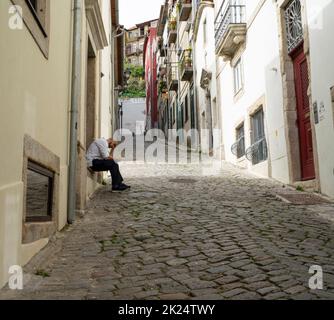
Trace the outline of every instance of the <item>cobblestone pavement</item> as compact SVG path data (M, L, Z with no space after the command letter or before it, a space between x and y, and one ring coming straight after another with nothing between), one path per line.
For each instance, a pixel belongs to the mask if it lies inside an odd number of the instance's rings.
M132 185L132 190L123 194L110 192L110 186L100 189L90 202L87 214L75 224L59 234L26 268L25 289L20 293L4 290L0 294L1 299L17 298L22 299L292 299L334 299L334 232L333 223L323 216L331 216L333 205L295 206L276 199L276 193L283 190L283 186L269 180L256 178L225 164L218 176L204 166L186 165L170 166L160 165L148 166L122 163L121 167L127 182ZM321 265L324 272L324 290L309 290L308 283L310 276L308 268L312 265ZM38 270L44 277L33 275Z

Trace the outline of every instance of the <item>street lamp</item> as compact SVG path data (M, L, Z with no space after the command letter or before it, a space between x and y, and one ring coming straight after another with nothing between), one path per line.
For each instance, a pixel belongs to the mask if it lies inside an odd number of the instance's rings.
M120 131L122 137L123 120L123 103L122 101L119 105L119 111L118 109L119 115Z

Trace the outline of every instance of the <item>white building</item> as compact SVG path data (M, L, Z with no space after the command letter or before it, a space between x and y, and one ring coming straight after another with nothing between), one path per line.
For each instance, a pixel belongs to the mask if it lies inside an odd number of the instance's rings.
M305 15L307 20L310 51L310 57L311 89L313 113L315 116L315 131L319 170L318 176L321 192L334 197L334 64L331 60L334 55L334 45L331 39L334 26L334 0L319 0L315 1L309 0L303 2L306 7Z
M220 136L214 136L214 129L219 129L220 125L220 118L219 109L217 105L216 65L215 56L215 39L214 34L215 18L214 1L195 0L193 3L194 9L193 35L194 51L195 77L197 105L197 126L201 135L200 141L202 151L208 153L216 145L220 146Z
M221 109L224 147L226 160L244 167L257 174L275 179L290 184L321 191L329 195L334 195L333 162L334 158L333 151L329 144L333 135L333 115L330 89L333 85L333 72L327 64L331 51L328 47L328 33L331 28L330 17L333 17L334 11L329 11L334 1L319 1L316 6L313 1L294 0L280 1L250 0L221 0L215 2L216 19L215 28L217 63L217 77L218 99ZM324 19L322 28L318 25L320 18ZM317 114L313 108L313 101L319 112Z

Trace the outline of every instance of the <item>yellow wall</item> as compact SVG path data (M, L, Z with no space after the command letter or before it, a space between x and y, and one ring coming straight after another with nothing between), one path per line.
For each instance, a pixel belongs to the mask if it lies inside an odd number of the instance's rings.
M0 166L0 288L6 280L9 265L24 263L40 249L46 242L21 247L22 209L23 188L22 179L23 151L23 140L24 134L28 134L59 157L61 166L59 208L59 225L61 229L66 224L66 208L68 149L68 126L70 98L71 38L72 1L66 0L51 1L50 38L49 58L46 60L26 27L21 30L11 30L8 26L10 0L1 0L0 5L0 50L1 54L0 65L0 147L1 151Z

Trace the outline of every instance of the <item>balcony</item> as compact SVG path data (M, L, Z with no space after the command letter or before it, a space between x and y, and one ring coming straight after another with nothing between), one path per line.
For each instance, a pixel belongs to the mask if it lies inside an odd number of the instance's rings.
M188 50L184 50L181 56L180 65L180 72L181 80L184 81L191 81L193 77L193 69L192 50L190 49L186 49Z
M256 142L250 147L246 150L246 158L254 165L259 164L259 163L267 160L268 156L268 148L266 139L265 137L260 139Z
M160 53L160 57L166 57L167 53L167 46L164 45L163 40L161 37L158 41L158 50Z
M186 21L188 20L190 15L192 11L192 0L180 0L179 7L180 5L180 15L179 20L182 21Z
M171 20L169 20L168 27L168 44L176 43L177 37L177 22L174 18Z
M169 68L168 73L168 77L167 83L169 92L170 91L177 91L178 89L178 69L177 65L171 65Z
M231 4L231 1L227 3L224 2L216 18L215 24L215 28L216 54L222 56L227 60L231 60L236 52L242 44L246 42L247 27L246 22L245 5L237 5Z
M232 145L231 150L232 154L236 156L238 159L242 158L245 154L245 138L246 137L242 136Z

